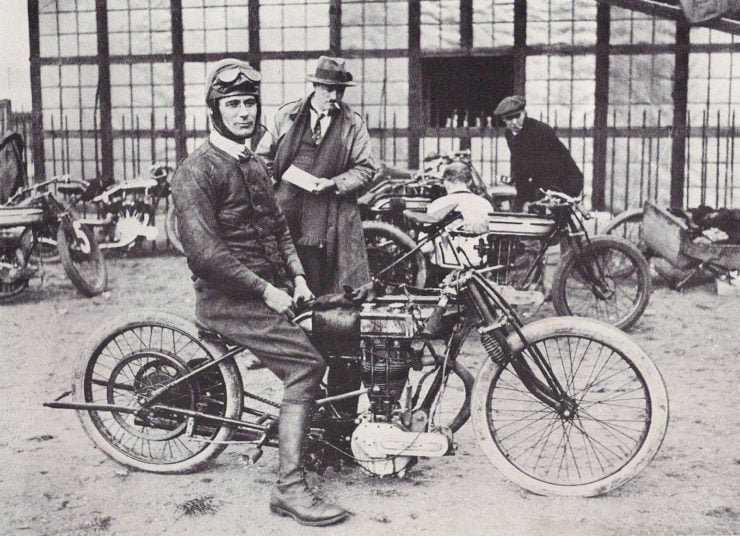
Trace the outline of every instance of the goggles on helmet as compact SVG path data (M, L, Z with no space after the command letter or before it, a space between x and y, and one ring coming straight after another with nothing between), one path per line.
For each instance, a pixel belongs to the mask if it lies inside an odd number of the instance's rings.
M261 80L261 76L259 72L251 68L240 66L228 67L216 73L210 85L207 100L215 99L239 93L258 95Z

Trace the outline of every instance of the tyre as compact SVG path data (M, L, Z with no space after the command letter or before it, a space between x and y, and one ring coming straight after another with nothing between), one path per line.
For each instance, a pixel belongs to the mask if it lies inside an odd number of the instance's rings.
M196 327L190 321L166 312L150 310L141 310L128 313L102 326L89 337L79 355L73 379L73 390L77 402L120 405L135 408L140 406L139 397L145 397L202 364L214 359L214 349L200 341ZM233 428L203 419L191 419L175 411L158 410L137 414L112 411L79 410L78 415L87 434L100 449L119 463L138 469L158 473L178 473L195 471L215 459L227 446L223 443L233 436ZM234 359L227 359L210 369L164 393L159 400L160 405L201 412L238 420L242 410L242 384Z
M417 246L414 240L400 229L390 224L379 221L366 221L362 223L367 249L368 258L371 275L375 276L387 267ZM402 284L423 288L427 279L427 262L422 250L418 250L394 267L382 273L379 277L386 286L386 291L391 292L398 288Z
M571 249L561 262L553 278L552 291L553 306L558 315L571 315L595 318L625 330L635 323L643 313L648 303L651 291L651 283L647 261L637 248L624 239L608 236L596 236L591 239L590 243L581 249Z
M652 255L649 248L643 239L642 230L643 210L640 208L626 210L620 213L607 224L601 232L602 234L619 237L624 239L636 246L647 259Z
M59 251L56 238L56 232L47 228L46 227L37 240L37 244L31 255L31 259L36 262L53 263L58 263L60 260Z
M179 253L184 254L184 249L180 240L177 228L177 223L174 203L170 203L169 207L166 214L165 225L165 230L167 239L169 242Z
M609 492L639 474L655 456L665 435L669 412L666 388L657 367L641 348L625 334L614 327L589 319L560 317L541 320L524 326L522 330L526 343L515 333L507 339L512 350L512 360L504 367L487 358L478 372L473 390L471 412L476 437L489 460L508 478L521 487L538 494L590 497ZM544 402L525 387L514 368L524 366L528 371L539 371L531 359L534 348L542 355L572 404L554 407ZM543 381L541 373L535 372L535 377Z
M68 226L61 224L57 233L57 244L62 265L66 273L74 285L84 296L91 297L103 292L107 285L107 269L104 258L100 250L96 239L92 230L85 226L73 227L74 235Z

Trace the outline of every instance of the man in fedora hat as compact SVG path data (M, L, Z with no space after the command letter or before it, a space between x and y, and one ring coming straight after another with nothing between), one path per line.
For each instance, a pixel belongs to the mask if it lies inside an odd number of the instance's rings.
M268 172L262 161L250 149L249 144L259 123L261 74L239 59L225 59L216 63L209 72L206 83L206 101L213 129L208 139L180 163L173 176L173 195L179 232L193 277L196 297L196 318L199 323L247 347L270 370L284 382L284 393L279 419L279 475L270 500L270 510L308 525L326 525L344 520L349 514L337 505L326 503L312 493L306 484L301 459L301 451L326 367L325 362L301 328L290 320L293 316L292 307L296 302L312 298L285 220L277 205Z
M552 128L545 123L526 117L526 99L518 94L502 99L494 111L494 115L500 118L506 126L505 137L511 153L511 177L517 192L514 210L521 210L524 205L541 197L540 189L557 190L571 196L579 196L583 187L583 175L566 147L559 139Z
M257 151L273 164L278 201L284 213L306 273L309 286L316 295L341 292L343 284L357 287L368 282L370 277L362 227L357 202L357 194L371 179L375 166L370 147L370 138L363 118L342 101L345 89L355 85L343 59L320 56L314 73L306 78L313 83L314 91L304 98L281 106L276 113L274 131L263 139ZM281 178L291 165L303 170L317 178L310 192Z

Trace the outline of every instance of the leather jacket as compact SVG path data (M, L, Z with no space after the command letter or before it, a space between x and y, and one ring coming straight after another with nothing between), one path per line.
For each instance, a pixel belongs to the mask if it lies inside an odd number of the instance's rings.
M296 276L305 274L290 236L286 222L274 199L274 191L263 162L255 155L239 160L213 145L210 141L206 141L179 165L173 176L172 187L179 232L191 272L208 285L231 293L261 297L268 283L285 288L289 287Z

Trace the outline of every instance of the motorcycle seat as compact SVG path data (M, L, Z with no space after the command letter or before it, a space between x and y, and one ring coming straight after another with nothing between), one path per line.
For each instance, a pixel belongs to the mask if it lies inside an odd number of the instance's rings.
M198 334L201 339L207 342L214 343L219 345L236 346L243 346L242 344L216 331L207 328L197 321L195 323L198 330Z
M425 213L408 210L404 210L403 214L409 223L421 229L427 229L438 225L444 222L449 223L455 219L450 217L457 208L457 204L453 204L432 213Z

